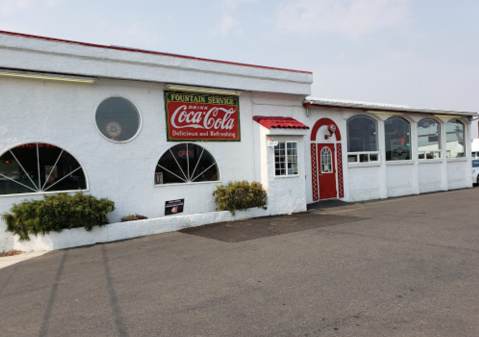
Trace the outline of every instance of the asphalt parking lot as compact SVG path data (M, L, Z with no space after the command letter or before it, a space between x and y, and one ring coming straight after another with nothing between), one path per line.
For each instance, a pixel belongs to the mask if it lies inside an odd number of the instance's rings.
M301 336L479 336L479 188L462 190L367 203L312 210L306 213L223 224L90 247L56 251L5 268L0 270L0 336Z

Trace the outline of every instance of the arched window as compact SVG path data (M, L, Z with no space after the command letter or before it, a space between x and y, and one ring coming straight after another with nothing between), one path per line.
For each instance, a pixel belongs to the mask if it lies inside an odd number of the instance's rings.
M377 121L370 117L363 115L358 115L351 118L347 121L348 145L348 162L363 162L378 161L379 159L377 132Z
M54 145L43 143L31 143L18 146L7 151L0 156L0 194L32 193L56 191L69 191L73 190L86 189L86 180L84 172L77 160L70 154L64 150Z
M220 178L219 169L215 159L208 151L199 145L188 143L182 143L172 147L162 155L157 165L155 172L155 185L178 183L190 183L214 181L219 181Z
M105 138L115 142L125 142L134 138L139 133L141 122L139 113L135 106L129 101L121 97L111 97L104 100L97 109L96 114L96 122L98 129Z
M392 117L385 121L385 136L386 158L387 161L404 160L411 160L411 140L410 136L411 132L410 123L405 119L401 117Z
M320 154L321 158L321 173L331 173L333 172L332 161L332 153L329 147L323 147Z
M418 159L437 159L441 158L441 126L439 122L434 119L430 118L424 118L418 122L417 126L418 130Z
M457 119L451 119L446 125L446 146L447 158L451 158L464 157L465 155L465 129L464 124Z

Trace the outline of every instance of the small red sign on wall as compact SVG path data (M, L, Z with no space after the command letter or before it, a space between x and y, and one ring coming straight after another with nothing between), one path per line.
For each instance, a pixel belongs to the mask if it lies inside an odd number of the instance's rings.
M167 137L168 141L184 141L193 140L216 141L240 141L239 100L238 96L218 96L201 94L174 92L165 92L165 98L167 125Z

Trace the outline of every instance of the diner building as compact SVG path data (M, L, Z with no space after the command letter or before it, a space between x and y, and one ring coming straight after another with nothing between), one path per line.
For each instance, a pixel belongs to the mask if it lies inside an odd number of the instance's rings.
M212 60L122 47L99 45L0 31L0 213L7 212L12 205L26 199L41 199L45 194L82 191L100 198L107 197L115 202L116 210L109 216L111 224L88 232L77 229L37 237L29 242L20 242L4 230L6 225L0 219L0 251L12 249L26 250L57 249L111 241L176 230L210 223L253 217L304 212L309 204L329 199L359 201L472 187L469 125L476 113L419 109L400 106L311 98L312 72ZM217 185L243 180L260 182L268 192L267 210L251 209L233 214L217 211L212 194ZM120 223L122 216L136 213L148 216L147 220Z

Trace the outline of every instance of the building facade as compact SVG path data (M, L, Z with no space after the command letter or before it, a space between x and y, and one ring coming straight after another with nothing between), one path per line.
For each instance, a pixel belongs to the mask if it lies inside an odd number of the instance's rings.
M8 211L12 205L26 199L38 199L49 193L84 191L97 197L108 197L116 203L116 210L110 215L111 225L88 232L73 230L38 238L28 243L21 243L4 230L5 224L0 220L0 250L56 249L141 236L226 220L306 211L307 204L333 198L348 201L358 201L468 187L472 185L470 174L469 126L473 113L412 109L405 107L338 102L309 98L313 73L202 59L133 49L95 45L0 31L0 117L0 213ZM233 218L228 212L217 212L212 193L217 185L239 180L260 181L268 191L268 209L246 211ZM149 220L119 224L120 217L133 213L145 214Z

